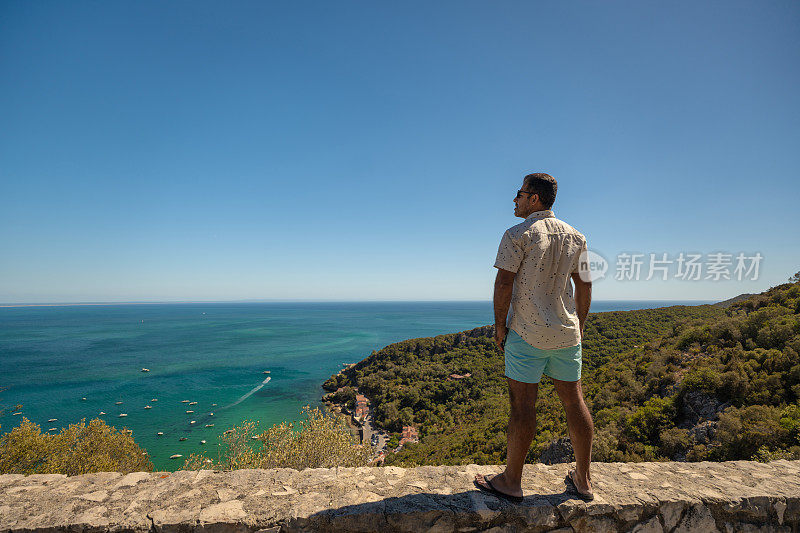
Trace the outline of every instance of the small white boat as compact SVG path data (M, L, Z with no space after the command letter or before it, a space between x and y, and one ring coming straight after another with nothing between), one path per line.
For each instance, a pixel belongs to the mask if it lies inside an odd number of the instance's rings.
M54 422L58 420L55 418L51 418L53 419L49 419L48 422Z
M82 396L81 401L87 401L87 398L83 397Z
M159 401L155 398L151 399L151 402L155 402Z
M170 459L175 459L180 458L183 456L180 454L175 454L170 456Z
M106 413L101 411L100 413L99 411L99 415L106 415Z
M182 437L178 439L180 440L178 441L184 441L188 439L186 437Z
M213 424L206 424L205 427L212 427L215 425Z
M57 431L57 428L51 428L49 429L47 430L49 431Z
M215 403L210 404L213 406L217 406L217 404Z
M120 415L119 413L119 417L125 417L129 416L125 413L121 413Z
M150 409L153 407L149 405L147 405L143 408L146 409Z
M271 371L270 370L267 370L263 371L263 374L270 374Z
M192 425L196 423L196 421L192 420L191 422L190 420L190 425Z
M147 368L143 368L142 367L141 372L148 372L151 371Z
M192 410L187 410L186 412L187 414L191 414L195 412Z
M12 416L17 416L22 414L21 410L20 412L18 412L12 413Z
M200 444L206 444L206 440L202 440L201 439Z
M163 432L158 432L157 435L159 436L163 436Z
M124 402L120 401L115 402L116 405L120 405Z
M214 414L215 413L211 412L210 411L209 416L214 416Z
M190 405L195 405L199 402L193 401L188 404Z
M182 400L181 403L188 403L191 401L189 400Z

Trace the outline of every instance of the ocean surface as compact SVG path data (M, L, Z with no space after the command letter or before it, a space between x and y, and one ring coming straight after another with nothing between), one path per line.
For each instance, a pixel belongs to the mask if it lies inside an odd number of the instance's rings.
M492 306L487 302L241 303L156 304L0 307L0 435L20 424L23 416L40 425L43 431L98 417L115 427L132 429L135 441L147 451L157 470L176 470L184 460L169 460L170 455L204 451L216 460L217 435L246 419L258 421L261 430L283 421L300 421L304 404L321 407L322 383L346 363L358 362L385 345L402 340L461 331L494 322ZM592 312L639 309L681 304L694 305L705 302L612 301L592 303ZM17 404L22 404L21 415L13 415Z

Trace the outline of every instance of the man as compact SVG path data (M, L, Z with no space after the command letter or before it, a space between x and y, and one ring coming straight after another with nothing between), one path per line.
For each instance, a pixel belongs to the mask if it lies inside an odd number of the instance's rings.
M585 259L586 238L571 226L555 218L551 209L556 197L557 181L548 174L536 173L525 176L522 187L515 198L515 216L526 219L503 234L494 266L498 269L494 289L495 341L505 355L505 373L508 383L511 409L507 437L507 464L504 472L493 477L477 475L474 482L478 488L515 502L522 501L521 477L526 456L535 433L538 384L543 373L550 377L565 409L570 436L576 460L576 470L570 470L565 481L569 489L585 500L593 499L589 468L594 424L584 401L580 382L582 357L581 342L591 300L591 283ZM509 305L512 314L507 324Z

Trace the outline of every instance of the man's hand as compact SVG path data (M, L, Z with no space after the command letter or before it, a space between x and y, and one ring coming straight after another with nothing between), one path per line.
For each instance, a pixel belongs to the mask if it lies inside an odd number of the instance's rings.
M499 349L502 351L504 350L504 345L506 336L508 332L508 328L504 325L499 325L495 324L495 341Z

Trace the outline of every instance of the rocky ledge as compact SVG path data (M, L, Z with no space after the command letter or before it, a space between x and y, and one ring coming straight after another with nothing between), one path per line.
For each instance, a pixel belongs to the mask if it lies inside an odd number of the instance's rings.
M571 464L526 464L523 478L524 502L516 505L477 490L471 483L476 473L500 473L502 465L425 466L416 468L372 467L294 470L290 469L219 471L138 472L129 474L100 473L71 477L60 475L0 475L0 531L18 532L51 531L230 531L243 532L336 531L427 532L597 531L670 532L798 531L800 527L800 461L779 460L766 464L743 461L716 463L593 463L592 471L596 499L586 503L565 492L564 477Z

